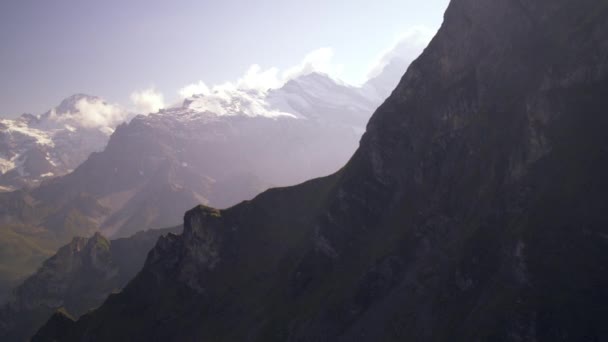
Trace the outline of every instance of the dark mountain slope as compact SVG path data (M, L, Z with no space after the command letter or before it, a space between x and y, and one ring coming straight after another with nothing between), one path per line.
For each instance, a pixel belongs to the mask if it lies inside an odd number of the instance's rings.
M57 309L62 308L63 312L71 314L77 317L101 305L109 294L119 290L133 278L141 268L149 251L153 247L159 236L170 232L175 233L181 232L181 227L147 231L138 233L128 238L109 240L97 233L90 238L74 238L71 243L61 248L53 257L49 258L35 274L27 278L20 286L15 289L9 301L0 308L0 341L27 341L36 331Z
M273 190L226 211L200 207L186 213L184 234L160 239L139 275L121 293L111 297L102 307L74 322L59 313L39 332L35 340L90 341L121 340L196 341L200 340L379 341L603 341L608 340L608 238L608 180L608 96L608 4L600 0L555 0L515 1L452 0L441 29L420 58L413 63L390 98L374 113L358 150L346 167L335 175L290 188Z

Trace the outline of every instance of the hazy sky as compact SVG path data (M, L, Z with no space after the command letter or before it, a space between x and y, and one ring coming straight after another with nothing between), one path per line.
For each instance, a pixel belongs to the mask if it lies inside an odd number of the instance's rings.
M419 26L435 31L441 23L448 0L225 0L218 1L200 0L103 0L1 0L0 5L0 116L13 116L25 112L39 114L56 105L64 98L77 92L101 96L111 102L130 106L135 92L152 89L164 95L167 102L173 101L184 86L203 80L208 85L238 80L255 62L263 70L277 68L282 71L299 64L309 54L327 64L332 74L350 83L362 82L375 60L405 32Z

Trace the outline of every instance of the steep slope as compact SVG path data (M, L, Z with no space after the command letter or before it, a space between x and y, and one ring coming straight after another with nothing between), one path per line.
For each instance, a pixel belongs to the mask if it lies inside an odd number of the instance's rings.
M114 127L129 117L128 113L119 107L105 102L102 98L81 94L76 94L64 100L56 107L43 114L37 116L25 114L16 119L0 119L0 191L7 191L39 185L44 180L67 174L83 162L91 153L103 150Z
M378 103L359 95L359 89L339 84L325 75L311 74L292 80L282 88L268 92L248 91L233 89L222 92L197 95L185 100L183 105L144 116L138 116L116 128L104 150L93 154L70 174L47 181L35 189L0 194L0 246L5 247L0 258L0 283L4 282L6 288L35 271L42 261L75 236L88 236L98 231L109 237L126 237L141 229L155 229L179 224L185 210L201 203L222 207L227 207L254 196L271 186L294 184L310 178L332 173L345 163L356 148L367 119ZM71 101L56 111L70 112Z
M8 302L0 308L0 339L4 341L27 341L54 311L60 308L65 312L77 317L100 305L110 293L120 290L141 268L148 252L154 245L159 236L169 233L178 233L182 227L141 232L128 238L109 240L97 233L90 238L75 238L45 262L41 268L17 287Z
M183 235L161 238L136 278L97 310L74 322L59 313L40 330L34 341L58 339L62 341L152 340L197 341L201 340L376 341L408 340L423 341L602 341L608 339L607 217L608 127L608 7L603 0L560 0L516 1L452 0L441 29L420 58L412 64L395 91L373 116L357 152L343 170L331 176L290 188L272 190L226 211L200 207L186 213Z

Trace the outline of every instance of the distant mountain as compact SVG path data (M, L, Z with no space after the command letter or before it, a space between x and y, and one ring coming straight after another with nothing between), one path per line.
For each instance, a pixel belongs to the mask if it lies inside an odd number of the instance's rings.
M32 341L484 341L608 341L608 331L608 133L608 3L604 0L451 0L442 27L421 56L410 67L390 97L375 112L354 156L337 173L292 187L272 189L247 202L222 210L199 206L185 213L183 234L161 237L138 274L121 292L112 296L100 307L76 320L56 313Z
M396 87L409 66L423 51L432 37L433 32L423 27L416 27L405 32L398 42L389 50L382 55L368 74L369 79L361 86L361 91L369 97L375 97L383 101L387 98Z
M123 109L106 103L101 98L82 94L77 94L66 99L59 105L46 113L37 116L25 114L16 119L0 119L0 191L8 191L38 185L45 180L69 173L84 161L91 153L103 150L115 126L127 119L128 115Z
M27 341L36 331L56 310L61 309L77 317L98 306L113 292L119 291L141 268L148 252L152 248L159 236L169 233L177 233L181 231L181 226L175 228L140 232L128 238L109 240L98 233L89 238L76 237L67 245L60 248L56 254L44 262L37 272L28 278L15 290L6 304L0 307L0 341Z
M381 73L371 78L363 85L362 90L366 95L370 97L374 96L382 100L382 101L388 97L398 84L403 74L407 69L411 62L408 60L399 56L395 56L389 60Z
M270 186L289 185L317 176L332 173L346 162L356 148L368 118L377 104L359 94L359 89L341 85L324 75L312 74L290 81L282 88L267 92L232 90L219 94L197 95L185 100L182 106L135 118L130 123L119 126L103 152L94 154L71 174L49 182L29 193L37 202L59 204L61 211L76 209L85 217L96 221L98 229L111 236L124 236L142 228L157 228L179 223L184 210L198 203L227 207L254 196ZM86 196L90 201L83 201L81 196Z
M0 194L0 245L6 250L0 258L0 283L16 280L34 271L41 261L74 236L86 236L98 231L110 237L124 237L143 229L160 228L179 224L185 210L200 203L222 207L228 207L250 198L270 187L289 185L334 172L346 163L356 148L369 117L379 102L363 95L361 89L341 84L322 74L309 74L290 81L279 89L265 91L230 89L192 96L177 107L144 116L140 115L117 127L103 151L94 153L70 174L43 182L38 188Z

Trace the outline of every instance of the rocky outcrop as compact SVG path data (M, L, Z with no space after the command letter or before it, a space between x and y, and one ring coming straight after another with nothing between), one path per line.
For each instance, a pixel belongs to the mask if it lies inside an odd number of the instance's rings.
M226 210L195 208L185 216L192 232L160 240L142 271L125 289L96 310L61 330L51 320L36 337L41 342L60 335L64 341L149 340L412 341L600 341L608 339L608 277L606 271L607 199L608 131L608 7L603 0L557 0L515 1L453 0L446 12L444 24L420 58L413 63L393 93L372 117L356 154L337 174L290 188L269 191L248 202Z
M112 293L119 291L141 268L148 252L153 246L158 237L171 232L177 233L181 227L169 229L141 232L131 237L110 241L98 233L89 238L76 237L67 245L61 248L53 257L49 258L37 272L17 287L8 302L0 308L0 338L4 341L27 341L36 331L58 308L65 317L77 317L98 306Z

